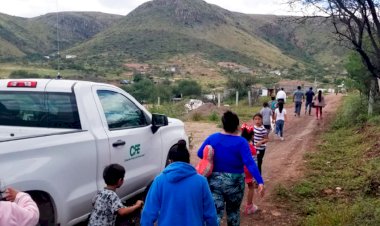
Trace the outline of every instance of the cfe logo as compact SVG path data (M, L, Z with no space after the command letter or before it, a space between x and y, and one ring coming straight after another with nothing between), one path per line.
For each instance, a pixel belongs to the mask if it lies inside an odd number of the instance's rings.
M137 145L132 145L130 149L130 156L132 157L136 155L139 155L140 153L140 144L135 144Z

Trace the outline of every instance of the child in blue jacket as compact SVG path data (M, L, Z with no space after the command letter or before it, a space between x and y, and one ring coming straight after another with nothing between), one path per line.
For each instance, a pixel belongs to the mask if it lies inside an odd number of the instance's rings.
M171 226L175 225L188 226L202 226L206 225L213 226L217 226L217 216L215 206L208 183L205 177L198 174L193 166L189 164L190 160L190 155L186 147L186 141L180 140L169 152L169 159L170 163L159 176L157 176L152 184L147 196L141 219L141 226L153 226L156 221L159 226Z

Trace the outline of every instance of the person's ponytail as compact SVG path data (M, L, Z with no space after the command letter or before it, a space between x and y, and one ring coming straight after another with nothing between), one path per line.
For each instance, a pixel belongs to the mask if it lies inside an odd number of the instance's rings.
M173 146L169 151L168 155L168 159L172 161L173 162L181 161L182 162L190 163L190 155L186 145L186 141L184 140L179 140L176 145Z
M279 102L278 104L280 114L281 113L282 113L284 105L282 102Z

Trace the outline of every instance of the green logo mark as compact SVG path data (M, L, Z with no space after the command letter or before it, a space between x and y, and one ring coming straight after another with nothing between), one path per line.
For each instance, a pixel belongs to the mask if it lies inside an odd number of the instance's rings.
M130 151L130 156L132 157L136 155L139 155L140 153L140 144L136 144L136 145L131 146Z

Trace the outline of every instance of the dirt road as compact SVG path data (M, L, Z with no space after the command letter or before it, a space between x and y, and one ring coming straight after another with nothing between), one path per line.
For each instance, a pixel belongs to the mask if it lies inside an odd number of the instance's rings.
M287 104L288 121L285 124L284 141L275 138L272 132L270 135L270 139L264 159L263 164L263 175L265 182L266 190L266 194L264 198L255 200L255 203L259 206L260 210L257 214L247 216L243 214L241 216L241 225L244 226L256 225L254 226L269 225L293 225L295 217L283 204L271 202L271 195L276 185L281 184L285 186L291 184L303 175L304 162L303 157L305 153L313 150L317 142L317 135L325 130L340 103L341 96L327 95L326 100L327 105L323 110L323 120L316 120L315 113L315 109L313 109L312 116L304 115L304 105L303 105L301 117L295 117L293 113L294 111L293 104ZM196 153L199 147L206 137L215 132L222 130L215 125L207 123L186 122L186 128L187 134L192 136L192 143L193 147L191 150L192 159L191 160L192 164L196 164L198 160ZM241 210L243 210L245 200L244 198ZM224 220L223 225L227 225Z

